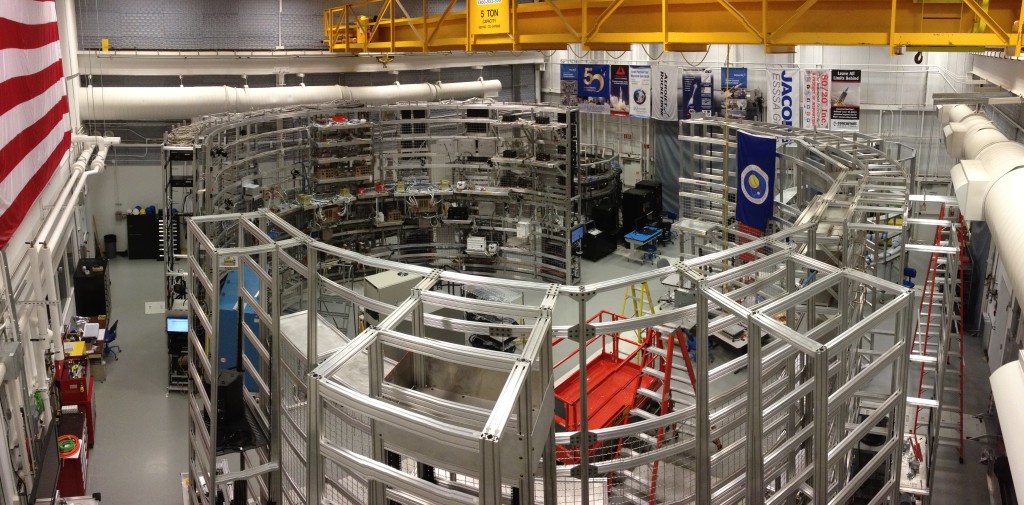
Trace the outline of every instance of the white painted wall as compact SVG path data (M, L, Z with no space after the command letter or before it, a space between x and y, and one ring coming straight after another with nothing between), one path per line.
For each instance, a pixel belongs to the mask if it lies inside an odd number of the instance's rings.
M115 156L113 160L109 160L105 172L89 179L86 200L86 207L90 215L95 219L97 231L102 243L102 236L113 233L117 236L117 246L119 251L127 251L127 234L126 221L115 219L115 211L127 211L138 205L144 207L151 205L163 208L162 172L159 162L148 162L132 161L121 156Z

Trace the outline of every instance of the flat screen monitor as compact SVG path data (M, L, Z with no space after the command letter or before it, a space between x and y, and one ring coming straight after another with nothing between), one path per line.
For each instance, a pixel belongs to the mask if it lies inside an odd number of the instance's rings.
M169 333L184 333L188 332L189 324L189 320L186 318L166 318L166 331Z
M586 225L582 224L575 227L571 230L571 243L574 245L579 243L582 239L586 229Z

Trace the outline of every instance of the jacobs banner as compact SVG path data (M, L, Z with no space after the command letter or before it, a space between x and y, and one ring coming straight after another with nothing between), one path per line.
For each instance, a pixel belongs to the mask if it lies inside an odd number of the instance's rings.
M510 0L469 0L471 10L469 14L470 35L487 34L507 34L511 32L510 17Z
M829 129L829 116L831 104L830 97L830 70L815 69L803 71L803 128L825 130Z
M631 66L629 83L631 94L630 116L640 118L647 118L651 116L651 66Z
M614 116L629 116L631 104L630 95L630 75L629 66L625 65L611 65L610 87L610 113Z
M768 122L787 126L800 127L801 121L800 106L801 108L799 75L796 70L769 70L769 99Z
M663 65L652 66L652 112L651 117L658 120L675 121L679 120L679 103L680 79L678 67Z
M858 131L860 119L860 94L861 70L831 70L831 92L830 129L840 131Z

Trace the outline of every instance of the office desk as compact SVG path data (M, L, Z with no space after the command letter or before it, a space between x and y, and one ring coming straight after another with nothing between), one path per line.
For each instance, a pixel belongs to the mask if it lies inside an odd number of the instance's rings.
M105 364L103 357L105 346L105 331L106 321L90 318L90 322L99 322L100 328L97 337L86 337L84 338L76 336L72 338L81 338L81 340L69 340L68 334L65 334L64 350L66 357L75 358L84 358L88 359L93 377L97 380L102 382L106 380Z
M657 239L663 232L660 228L648 226L643 228L636 230L625 235L625 239L630 245L630 258L638 260L642 265L644 262L644 254L643 247Z

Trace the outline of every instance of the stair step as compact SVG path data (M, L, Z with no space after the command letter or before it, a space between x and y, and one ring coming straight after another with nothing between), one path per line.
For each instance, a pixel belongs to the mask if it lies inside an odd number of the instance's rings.
M692 388L693 387L687 388L685 387L681 388L673 387L669 390L674 393L678 393L689 398L695 398L695 393Z
M657 402L661 402L663 398L662 397L661 393L659 393L650 389L644 388L639 388L635 391L640 395L646 397L652 400Z
M653 414L642 409L636 408L630 409L630 415L636 417L643 419L653 419L659 416Z
M642 370L643 373L659 379L664 381L665 375L663 371L650 367L644 367Z
M627 487L621 487L620 489L625 498L632 500L636 503L641 504L649 502L647 494L635 489L631 487L625 486Z
M667 352L662 348L652 346L647 348L647 351L659 356L663 358L667 358ZM677 358L680 362L684 359L682 355L679 351L677 347L673 347L673 355L675 359L673 361L673 367L678 363Z
M650 482L649 478L646 480L640 475L634 472L628 470L624 470L618 473L627 481L645 486L649 486ZM626 489L635 491L634 487L627 487Z
M907 405L912 407L935 408L939 406L938 402L936 400L924 398L914 397L907 397Z
M636 434L636 438L637 438L652 448L657 448L657 437L648 434L643 432Z
M625 445L619 450L619 457L624 458L633 457L642 454L642 453L635 451L629 447Z

